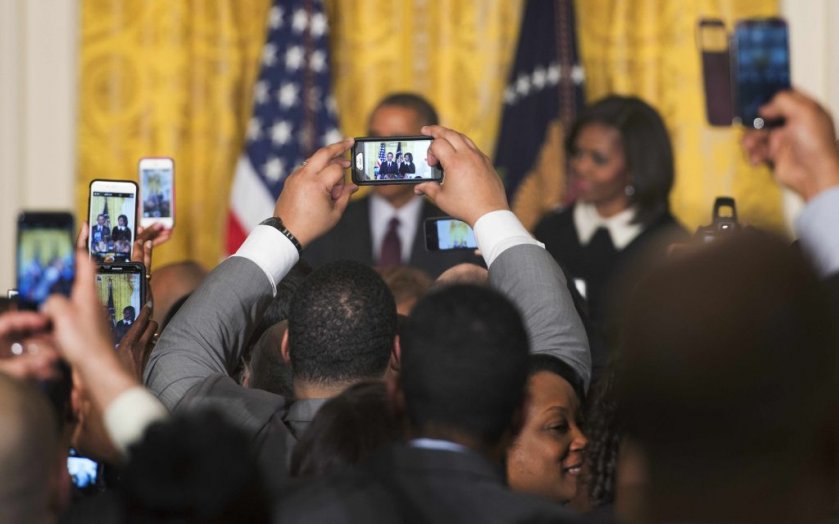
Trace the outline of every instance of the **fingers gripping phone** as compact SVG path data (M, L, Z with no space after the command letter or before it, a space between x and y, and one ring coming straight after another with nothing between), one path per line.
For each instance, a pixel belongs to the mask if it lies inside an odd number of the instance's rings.
M427 160L428 150L434 138L423 136L402 136L381 138L367 137L356 138L352 150L352 181L358 185L416 184L429 181L442 181L443 171L439 165L431 166Z
M433 218L427 218L424 222L424 228L426 244L426 250L431 251L470 250L477 250L477 242L472 228L464 222L450 217L435 217Z
M744 126L759 129L764 127L782 125L780 121L765 121L757 114L760 107L770 101L775 94L790 87L790 65L788 43L788 31L786 22L778 18L744 20L737 23L731 42L731 50L736 116Z
M174 227L175 217L174 161L170 158L143 158L139 161L138 170L142 210L141 215L141 226L145 228L158 222L168 229Z
M96 279L97 293L102 304L107 308L109 324L115 345L119 344L125 334L132 326L146 301L146 270L143 264L134 262L100 266L97 270Z
M60 293L69 296L75 276L74 233L74 221L71 213L41 212L23 212L18 216L17 231L17 280L18 302L21 309L37 310L51 293Z
M129 262L131 258L136 231L137 185L133 181L93 180L90 185L88 220L89 228L88 249L91 257L99 263Z

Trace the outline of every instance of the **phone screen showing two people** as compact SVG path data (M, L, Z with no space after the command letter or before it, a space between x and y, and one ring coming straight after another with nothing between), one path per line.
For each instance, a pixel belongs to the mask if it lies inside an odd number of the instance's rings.
M115 346L117 345L136 320L142 306L142 298L143 274L138 272L111 273L105 272L99 272L96 276L96 282L97 292L101 303L105 305L108 315L108 320Z
M429 165L427 161L428 151L432 138L422 138L394 138L390 139L358 140L353 149L354 161L354 173L353 180L358 183L367 184L388 184L404 182L412 182L417 183L429 180L441 180L442 172L439 167Z
M93 190L91 194L89 222L90 226L89 239L91 256L98 262L126 262L130 260L132 246L136 232L135 216L136 202L136 193L131 193Z

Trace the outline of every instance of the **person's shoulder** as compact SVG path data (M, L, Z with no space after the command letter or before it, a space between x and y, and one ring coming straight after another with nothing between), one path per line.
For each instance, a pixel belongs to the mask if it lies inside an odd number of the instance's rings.
M573 216L574 204L569 205L555 208L544 215L542 217L534 229L534 235L538 240L542 241L546 238L554 235L558 232L573 227Z

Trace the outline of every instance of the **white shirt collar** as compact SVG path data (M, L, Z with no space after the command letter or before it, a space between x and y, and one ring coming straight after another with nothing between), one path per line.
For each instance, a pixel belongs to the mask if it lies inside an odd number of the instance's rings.
M400 223L398 229L401 246L401 254L403 263L407 262L410 258L414 240L419 224L423 204L422 197L415 196L407 203L397 210L384 198L372 192L369 198L370 202L370 224L372 236L373 260L378 260L382 245L391 219L397 217Z
M613 245L618 250L622 250L638 236L643 229L641 224L631 223L636 213L636 207L631 207L609 218L601 217L593 204L580 202L575 203L573 214L573 220L581 245L587 245L598 228L603 227L609 231Z

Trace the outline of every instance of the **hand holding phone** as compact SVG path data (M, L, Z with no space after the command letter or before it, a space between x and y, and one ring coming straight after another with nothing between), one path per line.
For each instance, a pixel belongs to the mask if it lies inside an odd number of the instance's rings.
M427 251L473 250L477 249L477 242L472 228L464 222L450 217L435 217L424 220L424 229Z
M130 181L102 180L93 180L90 185L88 220L90 227L88 242L88 249L92 258L99 263L129 262L131 258L136 229L137 185Z
M37 310L50 294L59 293L69 296L75 276L75 255L73 247L74 223L72 215L68 213L38 212L22 212L18 218L17 259L17 279L18 301L21 309Z
M384 138L366 137L356 138L352 151L352 181L358 185L415 184L430 181L440 181L443 177L443 169L437 165L433 166L428 163L427 157L429 148L433 139L427 136L402 136Z
M157 223L162 224L165 228L170 229L174 226L175 216L174 161L170 158L142 158L138 165L138 170L142 208L141 217L141 226L145 228Z

